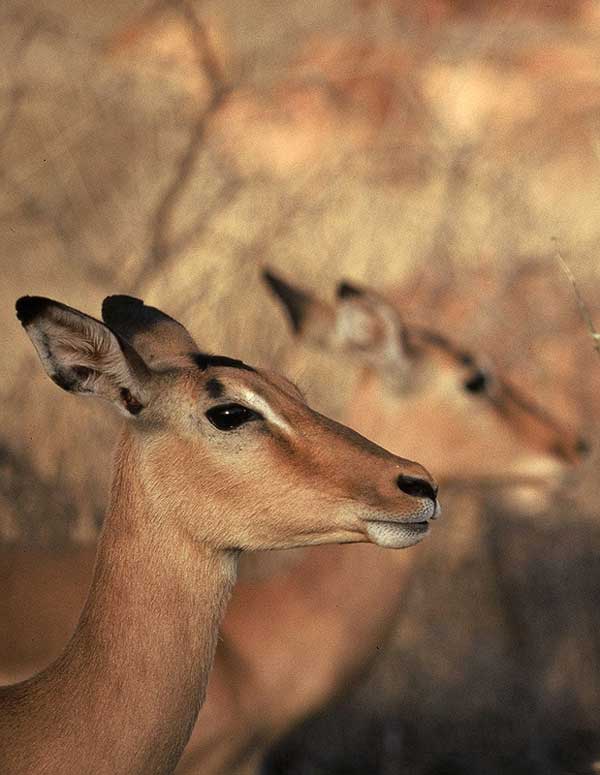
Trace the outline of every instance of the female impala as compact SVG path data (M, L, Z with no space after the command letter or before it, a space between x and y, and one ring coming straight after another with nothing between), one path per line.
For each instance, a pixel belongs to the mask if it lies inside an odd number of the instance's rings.
M17 304L17 313L50 377L65 390L102 397L116 405L130 419L118 445L111 496L88 599L73 638L59 659L35 677L0 691L0 769L4 775L100 773L142 775L169 773L175 768L204 698L221 616L235 579L239 550L281 548L330 542L371 541L385 546L404 547L422 540L436 511L435 486L423 468L390 454L346 428L310 410L287 381L228 358L201 354L180 324L128 297L113 297L106 303L112 316L137 334L142 354L99 321L56 302L38 297L23 297Z
M242 574L225 616L205 705L176 772L197 775L251 771L267 747L295 722L326 704L367 666L391 630L410 581L417 550L407 553L390 553L372 546L326 546L254 555L254 576ZM436 456L448 476L466 471L470 479L481 473L505 474L516 460L565 468L563 463L540 449L537 428L548 428L548 447L570 440L570 454L577 455L577 438L562 427L536 421L537 411L525 411L523 417L531 416L530 430L491 408L487 419L486 400L477 390L462 389L463 366L447 358L439 362L428 355L418 360L422 377L412 393L398 395L385 386L394 382L384 375L368 407L358 394L345 413L358 428L367 424L380 437L386 434L392 445L400 445L405 436L417 444L423 457ZM28 671L57 651L74 626L78 608L89 579L89 551L78 549L59 556L45 551L5 550L4 555L5 578L0 583L10 594L0 602L0 614L13 638L0 653L0 665L14 673ZM144 306L131 304L127 316L108 303L103 311L109 325L134 345L148 363L159 356L168 341L180 335ZM364 359L371 364L370 390L377 382L377 374L393 370L392 345L377 338L363 347ZM287 301L294 315L310 314L310 305L324 304L288 285ZM52 617L45 621L38 602L50 584L61 591L59 604L53 602ZM337 306L357 305L356 324L344 329L357 337L356 325L366 317L358 295L343 292ZM324 305L322 336L337 313L334 306ZM491 442L497 455L491 463L476 451ZM402 350L397 350L397 364L408 380L411 373ZM456 461L461 446L469 441L472 459ZM371 298L369 307L376 331L379 304ZM438 400L424 378L428 371L434 387L441 374ZM421 413L415 413L411 402L422 401ZM292 292L298 294L299 303L292 307ZM490 442L486 435L494 421ZM451 536L446 532L444 547Z
M246 579L236 589L222 627L222 641L204 709L178 768L180 775L254 773L266 748L298 721L327 704L369 666L378 649L392 631L420 552L387 553L370 546L304 548L273 571L259 555L254 561L264 569L260 580ZM494 372L488 363L484 372L476 357L436 333L417 330L426 343L407 330L396 310L380 295L342 284L335 304L328 304L268 272L265 279L285 308L298 339L368 367L367 380L349 403L343 419L358 430L367 429L393 449L408 440L413 452L419 449L419 459L432 460L448 479L460 475L468 483L503 475L538 476L537 486L548 485L548 474L559 475L585 452L583 440ZM454 521L444 536L444 553L458 553L466 531Z
M497 477L498 472L523 477L559 473L563 464L577 463L587 451L586 441L557 419L545 408L496 371L491 363L451 340L445 333L405 322L396 307L379 293L344 282L338 285L335 303L330 304L270 273L265 271L265 280L284 307L296 336L306 344L352 360L364 369L363 377L344 417L348 424L364 433L369 429L381 444L395 446L402 437L402 444L425 453L425 464L436 465L439 480L459 476L466 482ZM408 423L410 417L427 418L427 423Z

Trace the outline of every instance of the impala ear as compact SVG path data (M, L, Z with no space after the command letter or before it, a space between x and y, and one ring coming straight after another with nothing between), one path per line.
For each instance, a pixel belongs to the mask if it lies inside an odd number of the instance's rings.
M347 299L359 297L363 297L367 294L365 290L357 286L346 281L341 281L336 288L336 297L339 299Z
M365 355L378 349L388 332L380 322L377 306L368 292L346 281L341 281L336 288L336 339L339 349L352 353L361 353Z
M334 331L335 315L333 306L316 297L311 293L289 283L266 268L263 272L263 279L275 297L282 305L291 325L295 335L305 343L326 351L332 349L330 339Z
M327 351L355 356L371 367L396 368L407 356L408 343L403 323L398 312L391 303L371 290L364 289L345 281L339 283L336 290L336 302L333 306L282 279L268 269L263 272L264 279L278 300L282 303L296 334L304 341Z
M198 353L198 348L193 338L182 324L157 308L147 305L142 300L126 295L114 295L106 298L102 305L102 317L106 324L121 337L132 345L150 367L159 369L161 363L169 364L181 358L187 359L191 354Z
M372 290L343 281L338 284L336 291L336 338L340 349L360 355L372 366L391 366L398 365L410 355L407 332L400 314L391 302Z
M93 395L109 400L126 413L136 415L142 411L148 400L150 373L143 360L136 351L101 322L79 311L47 298L26 296L19 299L16 304L17 316L31 340L47 373L54 382L69 392Z
M263 279L277 299L281 302L292 326L294 333L299 334L301 333L305 323L310 314L311 307L314 303L313 297L307 292L299 288L293 286L276 275L269 269L263 270Z

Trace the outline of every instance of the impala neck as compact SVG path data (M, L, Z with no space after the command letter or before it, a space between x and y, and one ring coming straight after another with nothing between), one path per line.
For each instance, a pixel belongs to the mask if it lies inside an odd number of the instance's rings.
M149 513L133 462L132 440L125 437L119 448L111 503L101 538L91 590L75 634L59 661L26 683L9 688L7 697L0 696L0 720L4 701L14 713L14 728L8 727L13 749L21 752L12 767L1 768L3 773L82 773L91 771L103 775L165 775L173 770L190 734L205 693L216 644L219 623L236 576L237 559L232 553L218 552L178 535L172 515Z

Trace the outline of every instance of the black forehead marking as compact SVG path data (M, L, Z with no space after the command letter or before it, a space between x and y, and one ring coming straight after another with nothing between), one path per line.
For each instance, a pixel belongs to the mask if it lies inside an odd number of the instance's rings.
M224 385L221 381L216 378L212 378L207 381L205 386L208 394L210 398L217 399L222 396L225 391Z
M437 332L426 329L414 327L414 330L424 339L445 352L453 358L459 363L467 367L476 365L476 361L472 354L456 345L444 336Z
M194 353L193 359L199 369L203 371L210 367L224 367L235 368L253 372L257 372L254 368L246 364L242 361L225 356L217 355L211 355L204 353Z

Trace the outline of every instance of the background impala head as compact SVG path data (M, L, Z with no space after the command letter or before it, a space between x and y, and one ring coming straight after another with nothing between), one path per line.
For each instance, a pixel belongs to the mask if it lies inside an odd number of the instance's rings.
M170 513L177 521L172 527L219 549L261 549L328 542L370 541L399 548L418 542L427 533L429 520L436 515L436 487L423 467L392 455L348 429L309 409L295 387L283 378L257 370L235 359L201 353L186 330L171 318L131 297L117 296L106 299L102 312L109 326L67 306L40 297L24 297L17 303L18 316L29 334L50 377L66 391L100 396L117 405L131 420L124 441L128 466L135 466L148 516Z
M390 450L401 436L410 456L415 455L427 465L434 467L440 480L460 473L461 478L497 476L499 472L531 476L554 476L582 458L588 449L585 440L500 374L488 359L481 358L437 331L406 323L397 309L387 298L373 291L343 282L337 286L335 302L329 303L267 271L264 278L285 309L295 334L306 343L354 361L367 369L343 418L349 425L376 439ZM421 421L409 425L410 418L419 416Z
M285 281L267 269L264 278L276 296L283 304L295 334L308 344L355 359L359 363L378 371L391 385L401 389L408 388L409 370L409 358L415 353L405 325L398 312L384 297L371 290L361 289L344 281L337 286L335 303L331 304Z

